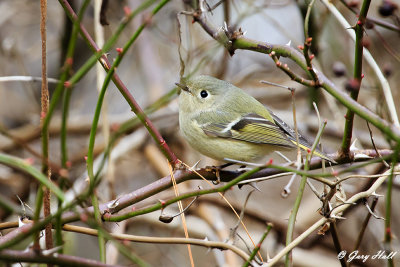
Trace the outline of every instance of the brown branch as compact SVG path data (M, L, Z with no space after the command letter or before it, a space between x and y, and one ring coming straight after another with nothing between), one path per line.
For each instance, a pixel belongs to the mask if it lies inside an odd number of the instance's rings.
M41 13L40 28L42 44L42 64L41 62L42 70L42 75L41 98L41 121L43 126L44 119L48 112L49 104L49 96L47 76L47 49L46 45L47 41L46 31L47 9L47 0L41 0L40 2L41 6L40 7ZM42 145L43 153L42 168L42 172L47 175L48 179L51 180L51 171L48 160L49 149L48 144L49 137L49 133L50 132L46 131L42 133ZM43 194L43 212L45 217L49 216L51 212L50 207L50 203L51 193L49 189L45 187ZM50 222L45 228L45 237L46 249L51 249L53 246L52 230L52 226Z
M105 264L95 260L74 256L61 254L53 255L45 255L42 253L37 253L33 250L25 251L21 251L8 249L0 250L0 260L7 262L11 262L20 263L24 262L35 263L43 263L52 264L60 266L75 267L92 267L123 266L121 265L114 265Z
M269 54L273 61L275 62L276 66L286 73L291 79L299 83L309 87L316 87L317 85L315 80L307 80L291 71L287 64L282 64L281 60L280 62L274 51L273 51Z

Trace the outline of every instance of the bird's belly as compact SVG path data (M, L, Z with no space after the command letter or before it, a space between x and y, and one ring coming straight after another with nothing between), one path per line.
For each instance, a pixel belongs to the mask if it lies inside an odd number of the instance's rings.
M277 150L282 150L281 147L272 145L252 143L246 141L236 140L228 138L207 136L197 123L192 120L188 120L185 122L194 125L190 128L190 133L181 128L181 131L184 137L190 145L192 147L199 152L207 156L217 160L224 161L235 160L240 161L253 162ZM184 118L180 117L180 123L182 123Z
M205 155L218 160L226 161L230 159L234 160L252 162L270 153L272 151L267 148L267 145L263 145L255 144L247 142L221 138L215 137L217 138L210 138L209 142L205 145L199 146L197 144L193 144L198 151Z
M229 161L229 159L234 160L240 161L253 162L262 157L265 156L275 150L279 150L279 147L263 144L257 144L244 141L230 139L226 138L216 137L208 137L203 133L205 137L193 138L186 139L194 149L207 156L221 161ZM198 138L207 138L206 141L200 142Z

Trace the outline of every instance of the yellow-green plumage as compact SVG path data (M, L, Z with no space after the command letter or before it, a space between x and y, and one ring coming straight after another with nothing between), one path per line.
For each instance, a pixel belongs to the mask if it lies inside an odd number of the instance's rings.
M285 123L254 98L239 88L227 82L208 76L202 75L186 80L184 85L179 85L183 88L179 98L179 120L181 132L190 145L201 153L212 158L224 161L235 160L251 162L276 150L283 150L296 148L296 141L295 132ZM299 146L306 151L312 146L300 135ZM315 151L316 156L332 161L320 151Z

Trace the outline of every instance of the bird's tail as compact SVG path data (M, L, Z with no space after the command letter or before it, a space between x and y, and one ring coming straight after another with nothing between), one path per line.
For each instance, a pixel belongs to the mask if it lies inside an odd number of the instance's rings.
M325 154L325 153L318 149L314 149L316 150L313 153L313 155L317 156L328 161L333 162L331 163L336 163L335 160L334 160ZM298 144L300 148L306 151L310 150L311 148L311 146L306 146L303 142ZM292 143L296 146L297 146L297 144L296 140L292 140L291 138Z

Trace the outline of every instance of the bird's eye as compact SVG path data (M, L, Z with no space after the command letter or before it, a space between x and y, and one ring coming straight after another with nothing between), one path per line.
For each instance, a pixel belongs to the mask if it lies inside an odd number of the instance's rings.
M208 92L206 90L202 90L200 93L200 95L202 98L206 98L208 96Z

